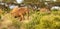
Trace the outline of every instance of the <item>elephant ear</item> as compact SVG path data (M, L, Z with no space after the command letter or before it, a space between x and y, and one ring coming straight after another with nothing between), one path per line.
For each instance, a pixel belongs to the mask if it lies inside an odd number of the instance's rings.
M9 13L16 13L14 12L18 11L18 6L15 6L11 12Z
M13 9L13 10L18 9L18 6L15 6Z

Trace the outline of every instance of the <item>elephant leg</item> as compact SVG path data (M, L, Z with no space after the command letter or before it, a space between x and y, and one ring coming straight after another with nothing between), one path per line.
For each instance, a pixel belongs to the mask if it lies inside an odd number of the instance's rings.
M25 20L24 15L20 15L20 19L21 17L20 21Z

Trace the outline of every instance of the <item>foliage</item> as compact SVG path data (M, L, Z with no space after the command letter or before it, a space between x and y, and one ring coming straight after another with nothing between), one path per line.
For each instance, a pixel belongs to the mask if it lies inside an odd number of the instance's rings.
M37 12L38 11L30 12L30 17L31 17L31 20L28 23L25 23L23 22L23 23L21 21L18 20L18 18L15 18L13 16L11 16L11 14L8 13L7 14L4 12L5 14L1 14L1 18L4 18L0 20L0 25L2 22L5 22L2 24L3 27L2 27L2 29L8 29L9 28L12 29L13 26L13 29L20 29L21 27L25 29L60 29L60 11L51 11L51 13L50 14L46 12L43 12L44 13L40 12L39 11ZM7 23L7 25L6 25L6 23L5 23L6 21L11 21L9 22L10 24ZM4 27L4 26L7 26L7 27ZM11 24L12 21L12 24ZM7 20L5 21L5 20ZM5 24L4 24L5 23ZM3 24L4 24L4 25ZM1 26L0 26L1 27ZM8 26L9 26L9 27ZM1 28L0 29L1 29Z
M54 12L52 10L51 14L45 13L36 13L36 15L37 16L33 17L32 21L31 21L26 25L26 29L59 29L60 25L59 26L60 22L60 17L59 13L60 15L59 11L56 11L54 15ZM55 16L55 14L56 14L56 15Z

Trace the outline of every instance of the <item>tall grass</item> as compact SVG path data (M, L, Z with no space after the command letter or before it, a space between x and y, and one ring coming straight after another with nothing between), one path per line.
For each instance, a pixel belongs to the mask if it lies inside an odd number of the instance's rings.
M43 13L39 12L41 13L38 12L34 13L35 15L32 20L33 21L31 21L27 24L26 25L26 29L59 29L60 25L59 26L60 22L60 15L59 11L52 11L51 14L46 13L46 12Z
M34 12L30 12L30 17L32 18L30 19L31 21L28 22L28 23L23 23L23 22L19 21L19 19L17 19L10 15L9 13L7 14L6 13L1 14L0 16L2 17L0 17L1 18L0 25L3 22L3 24L0 26L0 29L22 29L23 28L23 29L60 29L60 11L51 11L51 13L50 14L46 12L43 13L38 11L38 12L37 11L34 11ZM8 21L9 20L10 22L9 22L10 24L6 23L6 21ZM4 27L4 26L7 26L7 27ZM4 23L5 23L5 24ZM7 24L7 25L6 25ZM3 26L3 27L2 26ZM2 27L2 28L1 28Z

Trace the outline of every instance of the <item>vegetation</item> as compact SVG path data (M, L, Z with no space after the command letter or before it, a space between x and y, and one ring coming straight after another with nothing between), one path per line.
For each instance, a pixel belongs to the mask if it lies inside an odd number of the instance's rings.
M10 13L5 14L7 13L3 14L1 14L1 15L0 19L1 17L0 22L0 26L1 24L0 29L23 29L21 28L26 29L60 29L60 11L53 11L55 10L51 11L51 13L49 14L46 12L43 13L38 11L34 11L33 14L31 11L30 15L30 19L31 17L30 21L28 20L30 22L27 23L23 21L24 22L19 21L18 18L14 18L14 17L10 15Z
M60 10L56 10L57 9L53 10L49 13L47 12L34 11L32 12L32 9L29 15L29 20L23 20L23 21L20 21L19 18L15 18L10 13L11 10L9 8L8 9L5 9L5 7L4 7L5 5L3 6L3 8L0 6L3 9L2 12L0 13L0 29L60 29ZM34 3L35 4L35 3L39 3L40 4L40 0L26 0L23 3L25 3L27 5L28 4L28 1L30 3L31 2L33 4ZM15 0L12 1L12 0L0 0L0 1L5 2L5 3L12 4L12 3L15 3L13 4L14 5L16 2ZM43 3L41 4L41 7L44 7L46 5L44 4L45 3L44 0L42 0ZM59 2L60 0L57 0L57 2ZM26 17L26 15L24 17ZM53 2L53 1L52 2ZM53 4L53 3L52 4ZM58 3L57 4L58 4ZM18 4L19 5L19 4ZM38 5L38 4L37 4ZM38 7L38 6L37 6ZM26 18L25 19L26 19Z

